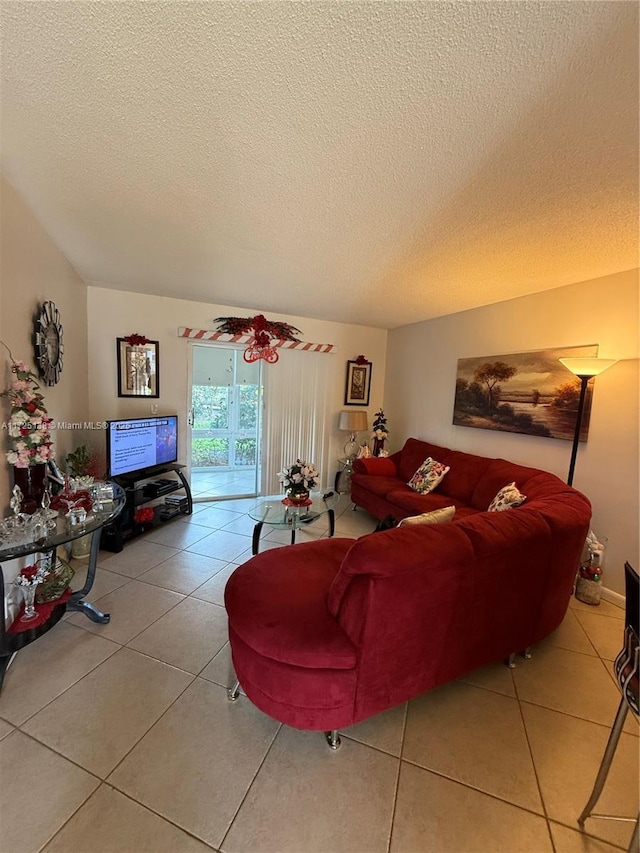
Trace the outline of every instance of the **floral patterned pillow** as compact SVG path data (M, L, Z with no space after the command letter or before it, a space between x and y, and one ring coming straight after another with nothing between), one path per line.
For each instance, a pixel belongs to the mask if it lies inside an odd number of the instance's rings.
M427 457L408 482L407 485L419 494L426 494L434 490L442 480L450 468L438 462L431 457Z
M488 512L498 512L519 506L526 500L526 496L521 493L516 486L514 481L498 491L488 508Z

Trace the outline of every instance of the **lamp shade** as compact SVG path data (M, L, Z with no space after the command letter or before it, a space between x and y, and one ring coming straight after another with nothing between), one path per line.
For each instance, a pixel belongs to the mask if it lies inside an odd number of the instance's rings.
M339 423L339 429L350 432L356 432L367 429L367 413L363 411L349 410L344 410L340 412Z
M579 377L592 377L598 375L616 363L617 359L581 358L560 358L559 360L566 368Z

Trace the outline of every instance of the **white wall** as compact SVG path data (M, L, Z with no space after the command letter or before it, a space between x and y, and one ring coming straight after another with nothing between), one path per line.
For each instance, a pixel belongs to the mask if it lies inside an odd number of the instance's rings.
M1 245L0 250L0 337L12 351L14 359L24 361L36 371L33 344L33 319L42 302L52 300L60 311L64 337L63 370L58 384L52 387L42 386L45 406L56 422L83 423L87 418L87 379L86 286L13 188L4 178L0 178ZM0 444L0 511L3 516L8 510L8 497L13 484L12 468L6 461L5 452L10 446L4 430ZM69 429L57 429L53 435L56 457L62 462L66 454L84 441L84 433ZM0 384L3 391L11 380L10 361L4 348L0 347ZM9 407L4 399L0 402L3 421L8 417Z
M261 309L240 309L213 303L204 303L89 287L88 293L89 381L89 412L92 420L149 415L153 404L158 403L158 413L178 413L181 422L179 456L181 461L187 461L185 418L189 400L188 376L189 342L177 336L179 326L215 330L214 318L221 316L253 316ZM335 351L325 356L332 365L331 402L326 414L334 434L332 452L335 457L341 456L346 436L337 430L338 414L343 407L347 361L363 354L373 363L370 405L367 409L370 425L374 413L382 404L385 375L387 331L361 326L309 319L294 315L279 315L271 318L285 321L300 329L303 341L334 344ZM134 332L159 341L160 375L160 396L158 400L117 398L116 351L116 338L126 336ZM300 382L304 381L304 353L299 353L301 369ZM266 371L279 369L276 364L264 366Z
M625 559L639 568L639 425L638 406L639 304L638 270L633 270L397 329L389 333L385 406L394 450L399 448L409 435L459 450L503 458L551 471L566 481L572 442L456 426L452 424L457 359L462 358L598 343L601 358L617 358L622 360L596 379L588 442L579 446L573 485L588 496L593 506L593 530L609 538L604 585L620 593L624 593L623 566Z

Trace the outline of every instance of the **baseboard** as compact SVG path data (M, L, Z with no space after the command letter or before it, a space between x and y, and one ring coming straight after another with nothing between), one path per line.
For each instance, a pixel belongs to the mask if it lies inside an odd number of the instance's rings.
M619 607L624 610L625 608L625 597L618 593L603 586L602 591L602 598L607 601Z

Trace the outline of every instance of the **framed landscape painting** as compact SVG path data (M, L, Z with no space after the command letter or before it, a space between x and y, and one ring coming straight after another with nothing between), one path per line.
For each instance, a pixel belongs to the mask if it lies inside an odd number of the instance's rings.
M453 420L454 425L526 434L559 439L573 440L581 385L580 380L559 362L559 358L574 357L596 357L598 345L582 346L458 359ZM581 442L587 439L593 389L592 381L588 383L580 437Z

